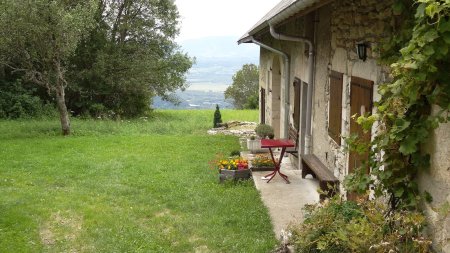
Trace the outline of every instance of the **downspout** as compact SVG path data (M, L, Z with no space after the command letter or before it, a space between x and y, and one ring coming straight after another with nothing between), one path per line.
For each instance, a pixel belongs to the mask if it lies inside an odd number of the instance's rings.
M251 42L261 47L278 54L282 56L284 60L285 64L285 78L284 76L285 82L285 99L284 103L285 109L284 118L285 122L284 129L284 134L282 138L288 139L288 133L289 111L290 107L289 102L289 94L290 72L290 59L289 55L284 52L269 46L261 42L256 40L252 37L251 38Z
M312 122L312 101L314 84L314 80L313 76L314 72L314 49L312 41L304 37L296 37L284 35L277 33L272 23L269 22L270 29L270 33L275 39L280 40L299 42L305 43L309 46L308 69L308 85L307 90L306 121L306 125L305 127L306 131L305 135L304 154L311 154L311 142L312 130L311 126Z

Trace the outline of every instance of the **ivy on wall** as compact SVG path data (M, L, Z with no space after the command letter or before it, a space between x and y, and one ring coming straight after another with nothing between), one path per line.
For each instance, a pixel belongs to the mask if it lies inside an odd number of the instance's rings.
M350 146L362 152L369 151L370 157L366 166L372 167L371 175L366 175L363 169L347 177L346 181L347 189L362 192L366 191L370 185L375 185L375 193L379 196L389 193L392 210L399 207L417 207L418 201L425 196L425 200L431 201L431 196L426 193L420 193L416 181L416 177L419 171L429 168L430 164L430 155L425 153L421 147L440 124L449 121L450 99L450 0L422 0L406 1L398 0L393 6L393 11L402 17L402 28L391 38L382 45L382 61L391 65L392 82L379 85L380 101L376 103L377 112L370 116L360 117L358 121L366 131L370 131L373 124L377 121L377 133L371 143L364 146L357 140L353 138L348 139ZM439 109L432 113L432 106Z

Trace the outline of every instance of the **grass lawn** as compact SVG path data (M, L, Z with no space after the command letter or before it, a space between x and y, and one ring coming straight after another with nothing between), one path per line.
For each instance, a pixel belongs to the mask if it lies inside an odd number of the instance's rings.
M62 138L58 120L36 120L0 121L0 252L269 252L276 244L267 210L263 205L252 183L218 185L217 172L208 168L208 162L218 153L227 154L239 148L237 138L228 136L207 136L206 131L213 123L213 110L193 111L155 111L151 118L128 121L72 120L73 136ZM223 120L257 120L257 111L243 111L221 110Z

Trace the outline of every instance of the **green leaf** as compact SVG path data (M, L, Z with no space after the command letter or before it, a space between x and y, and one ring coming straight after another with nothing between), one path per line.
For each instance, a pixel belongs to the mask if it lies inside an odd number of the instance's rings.
M450 44L450 32L446 32L441 35L441 36L445 42L445 43Z
M435 53L435 49L434 51L433 46L428 45L424 48L423 52L424 54L430 56L434 54Z
M433 201L433 197L432 196L429 192L425 191L424 192L424 198L427 203L431 203Z
M425 8L425 12L429 17L433 18L435 14L439 11L436 5L435 4L431 4L429 5Z
M400 132L404 130L409 127L411 122L405 120L401 118L397 118L399 119L396 119L395 124L395 130L396 132Z
M403 188L399 188L395 190L395 196L397 197L401 197L403 194L404 193L404 189Z
M445 20L443 19L439 25L438 28L440 32L450 32L450 20Z
M394 15L398 15L402 14L403 10L404 12L405 7L403 3L403 2L400 1L396 1L392 6L393 13Z
M421 3L417 8L415 16L416 18L420 18L424 16L424 10L425 12L426 5L425 3Z
M405 63L403 67L407 69L417 69L418 67L417 63L415 62L409 62Z
M433 29L428 31L424 34L423 35L423 39L424 37L425 41L430 42L434 41L435 39L439 37L439 36L436 30Z
M405 155L408 155L413 153L417 151L417 146L418 140L414 137L416 136L408 136L400 145L399 151Z
M400 52L402 55L406 55L413 51L416 47L415 48L415 44L411 43L409 43L408 46L401 49L400 48Z

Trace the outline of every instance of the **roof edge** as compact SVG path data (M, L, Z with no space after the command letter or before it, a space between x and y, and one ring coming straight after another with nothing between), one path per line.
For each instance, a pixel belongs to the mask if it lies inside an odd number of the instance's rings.
M265 28L269 26L269 24L276 25L295 15L300 12L304 11L306 15L308 9L312 10L324 5L334 0L295 0L290 3L286 0L287 1L282 1L273 8L245 34L238 40L238 44L245 43L246 39L254 35Z

